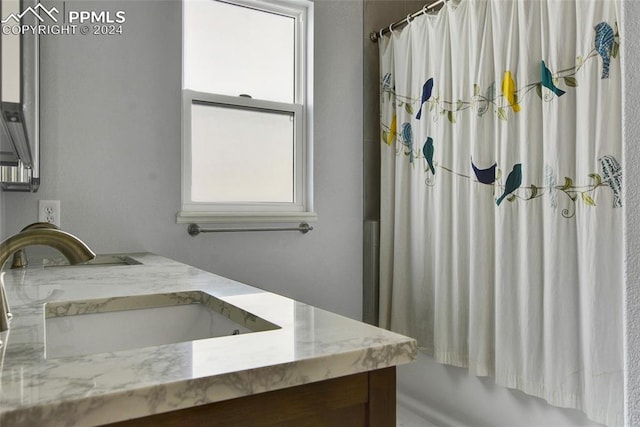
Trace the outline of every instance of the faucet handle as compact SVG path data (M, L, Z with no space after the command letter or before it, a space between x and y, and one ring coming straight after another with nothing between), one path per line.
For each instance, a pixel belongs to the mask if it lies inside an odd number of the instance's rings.
M12 262L11 269L15 269L24 268L28 265L28 260L25 252L22 248L21 250L16 251L13 256L13 260Z

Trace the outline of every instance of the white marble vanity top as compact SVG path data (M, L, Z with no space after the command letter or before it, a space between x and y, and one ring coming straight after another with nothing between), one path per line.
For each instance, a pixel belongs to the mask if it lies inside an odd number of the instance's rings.
M152 254L128 254L143 265L31 268L21 271L6 269L5 282L8 300L13 314L9 331L0 334L5 344L0 349L0 426L33 426L96 425L140 417L361 372L407 363L415 358L416 344L413 339L371 326ZM49 302L82 300L183 291L202 291L277 325L279 329L115 352L49 359L45 357L44 305Z

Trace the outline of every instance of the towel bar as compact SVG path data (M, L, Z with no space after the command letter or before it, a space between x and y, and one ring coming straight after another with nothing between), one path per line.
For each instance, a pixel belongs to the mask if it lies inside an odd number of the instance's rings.
M297 227L268 227L246 228L202 228L197 224L193 223L188 226L188 234L192 236L196 236L201 233L228 232L237 232L260 231L299 231L304 234L308 232L313 230L313 227L308 224L303 222Z

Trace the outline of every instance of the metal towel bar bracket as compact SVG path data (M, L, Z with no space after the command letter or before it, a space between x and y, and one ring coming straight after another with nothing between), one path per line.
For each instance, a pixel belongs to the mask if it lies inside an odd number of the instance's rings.
M297 227L269 227L247 228L202 228L197 224L193 223L188 226L188 234L192 236L196 236L202 233L229 232L237 232L260 231L298 231L304 234L308 232L313 230L313 227L308 224L303 222Z

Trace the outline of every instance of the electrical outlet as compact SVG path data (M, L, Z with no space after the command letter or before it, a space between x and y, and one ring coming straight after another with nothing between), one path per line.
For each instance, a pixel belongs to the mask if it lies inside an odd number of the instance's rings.
M39 200L38 220L41 222L47 222L55 225L60 227L60 200Z

